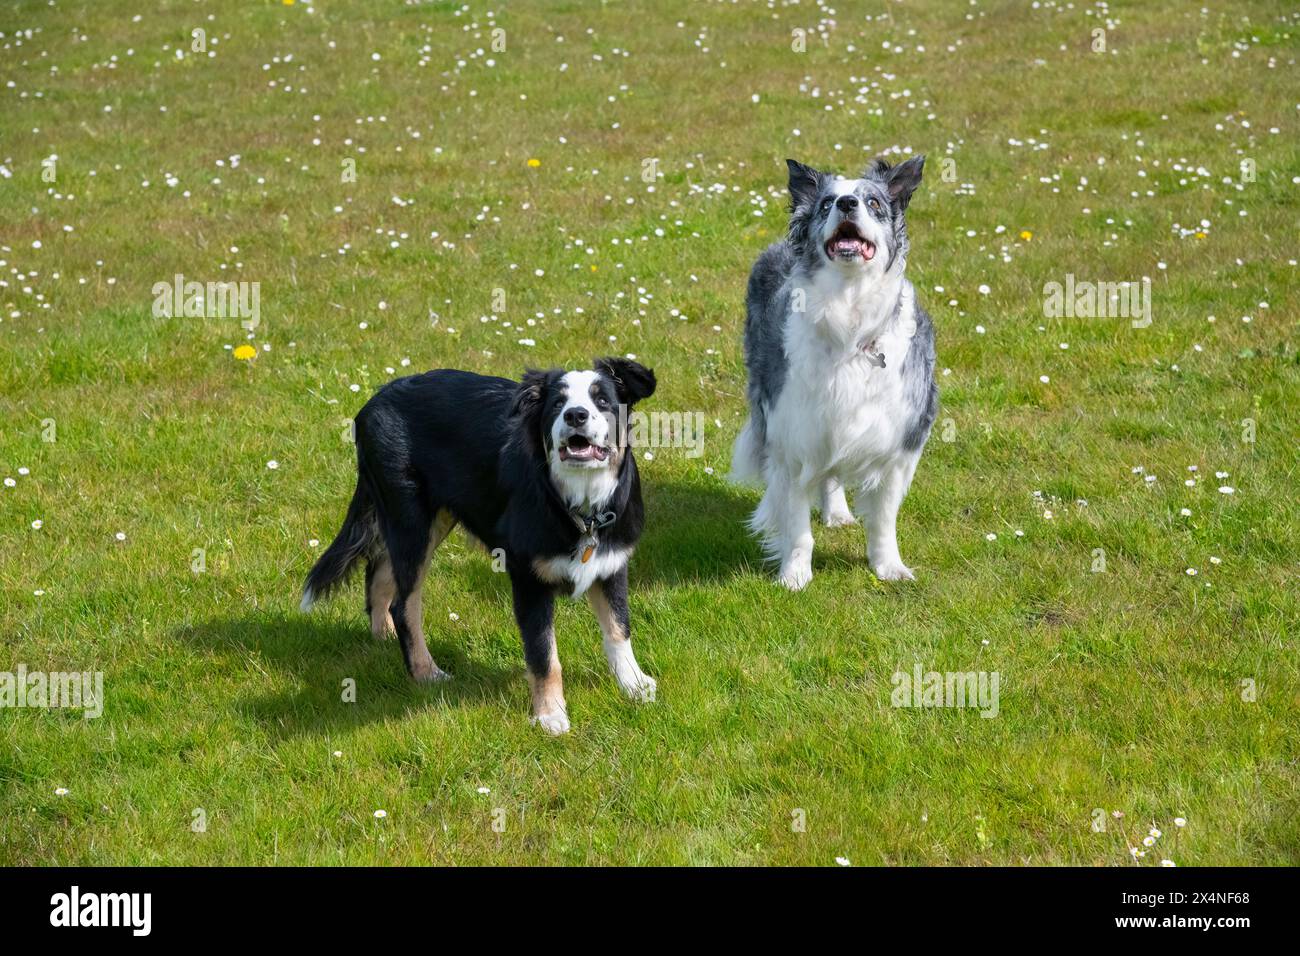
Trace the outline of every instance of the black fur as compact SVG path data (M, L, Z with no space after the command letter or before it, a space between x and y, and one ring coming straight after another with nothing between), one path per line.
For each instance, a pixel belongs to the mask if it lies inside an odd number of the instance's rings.
M378 562L390 561L397 592L390 608L408 666L414 675L421 648L405 624L404 604L419 587L435 517L445 511L491 551L503 550L528 667L535 676L547 675L554 594L560 586L540 579L533 568L535 560L575 555L581 534L552 480L548 462L550 429L560 411L557 405L563 370L528 370L520 382L455 370L439 370L395 380L382 387L356 415L357 487L341 531L310 572L304 588L304 606L334 590L361 559L367 557L367 602ZM633 547L643 531L644 513L637 465L625 434L618 434L610 466L619 470L615 495L601 510L616 513L613 522L599 531L596 554ZM655 392L654 372L628 359L604 358L593 363L598 374L590 394L612 423L618 421L618 405L631 406ZM618 606L626 624L626 564L609 579L608 590L622 595Z
M631 639L630 616L628 597L628 578L626 565L621 570L603 581L602 585L605 599L609 605L614 616L626 637Z

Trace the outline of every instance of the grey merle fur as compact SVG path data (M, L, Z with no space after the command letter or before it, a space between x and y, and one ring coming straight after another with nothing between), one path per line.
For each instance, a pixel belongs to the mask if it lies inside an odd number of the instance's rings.
M788 367L784 344L785 324L791 313L792 284L788 281L797 269L807 277L830 265L820 238L833 205L835 177L789 159L790 224L786 238L769 246L759 257L750 274L747 291L744 348L749 379L748 396L755 436L762 448L766 437L766 409L774 405L785 383ZM868 164L854 193L862 202L863 211L888 227L889 247L876 253L887 253L886 273L904 269L910 247L905 213L923 172L924 155L894 165L879 157ZM927 439L938 409L938 389L934 380L935 346L933 323L918 301L915 305L916 332L901 367L911 418L904 446L910 451L920 447ZM880 213L873 212L865 202L874 197L882 204Z

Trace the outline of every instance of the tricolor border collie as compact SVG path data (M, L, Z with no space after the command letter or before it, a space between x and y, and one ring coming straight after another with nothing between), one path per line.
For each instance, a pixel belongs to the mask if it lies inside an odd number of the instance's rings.
M553 629L554 595L587 596L598 620L610 669L623 691L634 700L653 701L657 685L637 664L630 642L627 565L644 523L638 470L620 410L651 396L657 385L652 371L629 359L598 358L589 371L529 370L520 382L455 370L439 370L395 380L380 388L355 417L358 482L341 531L308 574L302 600L304 611L338 585L358 562L365 559L366 607L376 639L396 632L410 675L420 683L447 679L430 655L423 632L421 589L433 552L457 523L504 561L512 586L514 612L521 633L532 696L533 720L552 734L570 729Z
M767 556L779 562L778 582L793 590L802 589L812 579L811 507L816 500L828 527L852 523L844 488L854 488L856 509L866 525L868 562L880 580L913 579L913 574L899 556L895 521L937 413L934 328L904 274L909 246L904 212L922 176L923 155L893 166L877 158L858 179L839 179L788 159L791 213L788 237L762 252L751 273L748 286L745 346L750 414L733 450L732 476L739 481L763 480L767 489L751 520L751 528L762 537Z

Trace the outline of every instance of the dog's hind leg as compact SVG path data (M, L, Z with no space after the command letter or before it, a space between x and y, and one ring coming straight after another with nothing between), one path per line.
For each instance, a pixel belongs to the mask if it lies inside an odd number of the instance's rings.
M812 556L814 544L811 527L811 504L807 490L782 468L769 465L767 490L751 520L751 529L763 535L765 552L780 562L777 581L792 591L802 590L812 579Z
M419 683L428 683L448 679L448 675L437 666L429 652L423 631L422 614L422 587L432 553L456 523L446 511L439 511L433 521L427 522L417 520L401 527L387 526L384 535L396 588L396 599L392 605L392 616L409 673Z
M840 527L855 523L856 519L849 508L844 487L837 479L827 478L822 486L821 512L823 524L828 527Z
M391 606L397 592L397 588L390 561L385 550L382 554L370 556L366 568L366 608L370 621L372 636L379 641L395 635L395 626L391 611Z
M859 505L866 525L868 561L876 575L881 581L900 580L914 580L915 574L902 561L897 544L896 527L897 515L909 486L919 458L919 454L908 461L892 466L874 486L864 487L858 496Z

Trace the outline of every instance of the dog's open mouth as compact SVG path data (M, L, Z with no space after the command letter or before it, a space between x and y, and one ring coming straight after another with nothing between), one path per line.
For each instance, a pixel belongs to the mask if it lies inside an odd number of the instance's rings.
M875 256L876 246L864 237L853 222L846 220L841 222L832 236L825 244L826 255L832 260L851 261L858 259L869 261Z
M559 456L561 461L583 462L605 462L609 454L608 449L593 444L586 438L579 435L573 435L559 448Z

